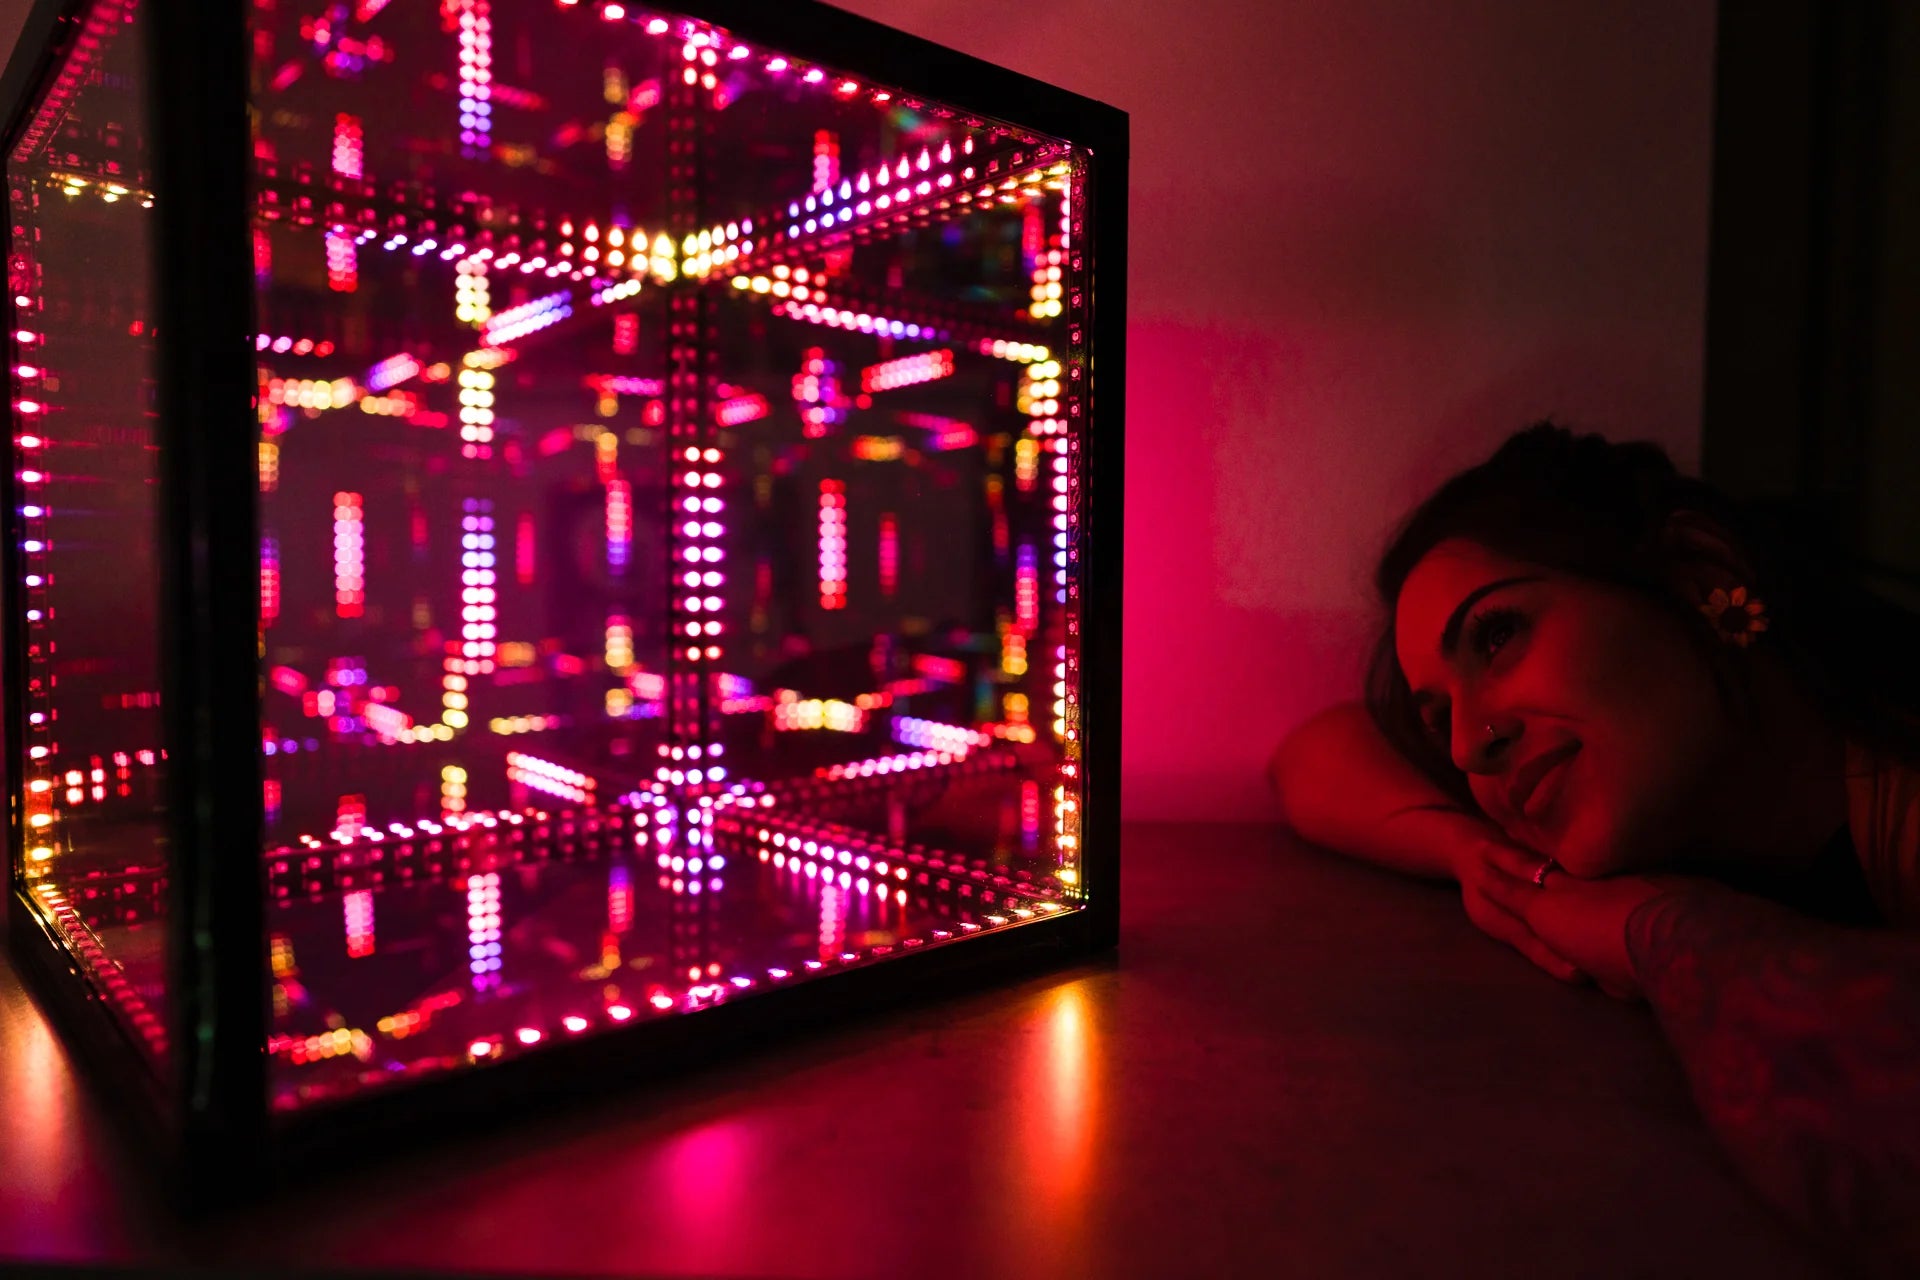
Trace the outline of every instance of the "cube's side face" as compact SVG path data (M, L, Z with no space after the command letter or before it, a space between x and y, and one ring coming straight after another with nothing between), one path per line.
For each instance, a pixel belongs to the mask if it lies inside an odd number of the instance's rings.
M1085 911L1089 902L1080 846L1078 452L1087 434L1086 151L751 41L678 13L564 0L365 1L326 9L255 5L255 201L263 718L273 1108L281 1116L735 1001Z
M8 145L6 172L10 224L9 307L13 430L5 587L11 860L15 891L157 1073L167 1065L167 850L158 558L154 200L148 149L144 22L133 0L74 5L58 29L58 56Z

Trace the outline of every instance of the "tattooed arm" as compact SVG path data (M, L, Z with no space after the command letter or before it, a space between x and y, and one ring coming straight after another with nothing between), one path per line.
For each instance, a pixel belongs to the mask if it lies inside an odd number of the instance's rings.
M1634 984L1647 997L1683 1063L1701 1110L1743 1174L1763 1196L1806 1228L1858 1257L1875 1274L1920 1275L1920 936L1831 926L1721 886L1696 883L1642 901L1626 919L1625 938Z

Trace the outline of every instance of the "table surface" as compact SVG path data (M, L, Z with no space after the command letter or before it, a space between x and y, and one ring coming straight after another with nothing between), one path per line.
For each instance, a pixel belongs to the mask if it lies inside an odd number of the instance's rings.
M144 1186L93 1095L8 967L0 972L0 1259L336 1273L361 1268L475 1274L798 1277L1019 1276L1819 1276L1826 1268L1735 1181L1695 1108L1648 1011L1558 983L1471 928L1448 887L1412 883L1301 844L1276 826L1128 825L1123 836L1123 941L1116 956L773 1045L695 1075L477 1137L366 1157L261 1206L188 1225L170 1220Z

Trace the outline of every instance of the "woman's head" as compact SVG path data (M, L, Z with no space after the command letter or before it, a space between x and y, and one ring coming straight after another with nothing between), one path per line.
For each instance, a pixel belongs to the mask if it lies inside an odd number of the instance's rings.
M1912 643L1914 618L1841 580L1844 567L1822 541L1679 474L1656 444L1608 442L1543 423L1513 436L1488 461L1449 480L1407 519L1381 561L1375 582L1388 618L1368 677L1368 706L1391 742L1455 798L1474 805L1520 842L1550 854L1577 874L1596 875L1662 862L1705 843L1723 817L1705 797L1723 797L1760 713L1754 676L1762 663L1784 672L1836 728L1886 745L1895 736L1886 706L1920 701L1904 667L1874 678L1868 669L1898 664L1897 637ZM1749 648L1727 643L1716 630L1748 619L1738 608L1714 622L1701 610L1713 591L1744 587L1765 604L1769 628ZM1515 792L1535 762L1557 762L1523 806Z

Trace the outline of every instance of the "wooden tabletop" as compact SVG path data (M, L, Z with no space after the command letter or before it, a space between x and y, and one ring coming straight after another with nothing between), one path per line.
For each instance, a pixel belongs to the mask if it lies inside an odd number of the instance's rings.
M1275 827L1132 825L1125 830L1123 942L1118 956L779 1044L695 1076L485 1135L411 1151L373 1151L266 1205L190 1225L170 1221L143 1187L88 1088L9 968L0 973L0 1259L206 1265L217 1270L341 1273L360 1268L471 1274L793 1277L1084 1276L1818 1276L1823 1266L1731 1176L1647 1010L1559 984L1472 929L1448 888L1409 883L1302 845Z

